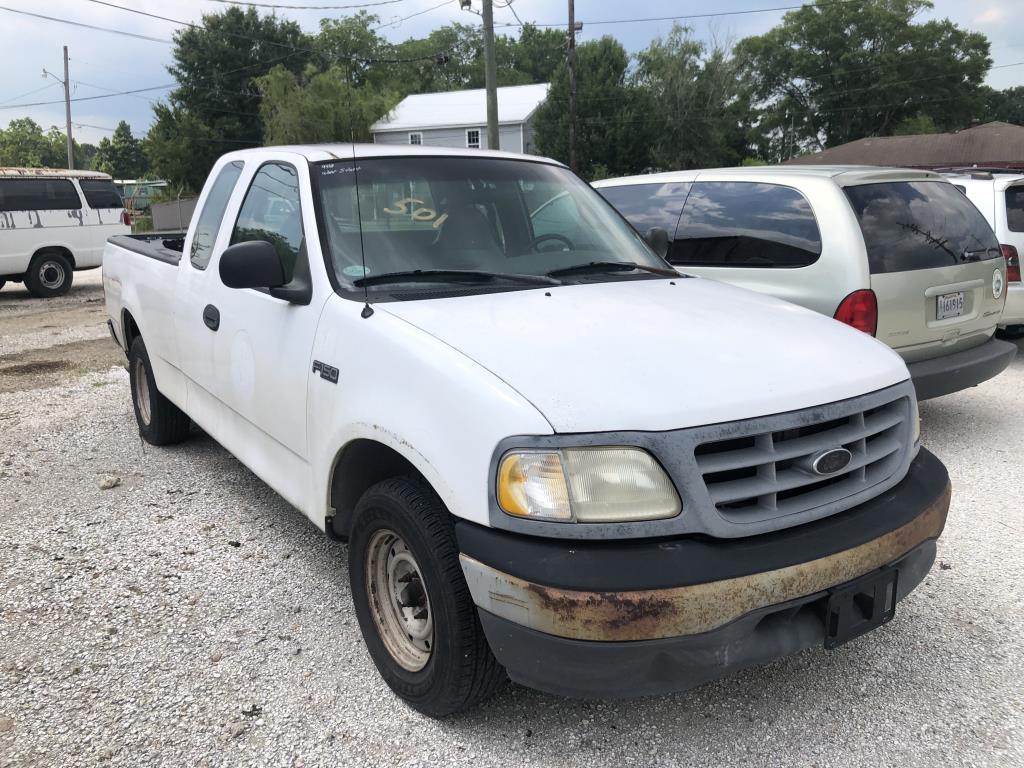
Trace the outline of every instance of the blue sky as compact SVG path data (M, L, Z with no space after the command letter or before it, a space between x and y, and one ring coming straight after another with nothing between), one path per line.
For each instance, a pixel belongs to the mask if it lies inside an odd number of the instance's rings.
M165 68L170 61L171 46L162 42L133 38L31 17L0 9L0 127L13 118L28 115L45 127L64 124L61 84L41 77L42 68L61 74L63 44L70 47L73 95L77 98L171 83ZM713 14L798 4L799 0L684 0L576 0L576 16L585 23L581 41L612 34L631 52L645 47L651 39L669 32L671 20L624 23L620 20L695 14ZM988 83L998 88L1024 84L1024 42L1019 33L1024 27L1024 0L935 0L935 9L921 18L948 17L963 27L986 33L992 42L994 65ZM169 41L176 25L84 0L1 0L4 7L107 28ZM78 140L94 142L109 134L118 121L125 118L139 134L150 126L152 103L167 90L72 103L73 130ZM398 0L374 9L386 25L380 32L393 41L427 34L431 29L449 22L479 23L479 17L459 10L457 0L439 6L442 0ZM783 11L682 19L701 38L728 42L765 31L780 21ZM108 0L112 3L185 21L200 22L202 14L224 9L225 3L215 0ZM554 24L566 22L566 3L562 0L512 0L520 20ZM277 14L298 21L306 30L315 30L320 17L346 12L281 10ZM347 5L360 0L278 0L291 5ZM511 9L496 7L496 23L516 24ZM44 106L9 108L13 105L44 101L61 102ZM472 0L479 10L480 0Z

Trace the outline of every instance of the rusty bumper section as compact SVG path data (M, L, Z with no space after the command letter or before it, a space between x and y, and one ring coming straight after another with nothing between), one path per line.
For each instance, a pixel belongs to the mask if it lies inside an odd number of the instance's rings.
M923 543L937 538L943 529L952 493L948 481L944 489L918 516L886 534L849 549L795 565L727 579L673 588L630 591L583 591L548 587L530 582L491 567L465 554L461 556L463 570L476 605L492 615L542 633L572 640L603 641L651 640L700 634L715 630L753 611L811 595L856 578L895 561Z

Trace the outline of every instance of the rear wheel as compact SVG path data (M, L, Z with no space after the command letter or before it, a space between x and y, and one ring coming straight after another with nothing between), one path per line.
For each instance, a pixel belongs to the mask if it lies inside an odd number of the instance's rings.
M0 290L2 290L6 283L6 280L0 279Z
M367 648L379 672L391 689L412 707L432 717L442 717L470 707L492 695L506 679L504 671L490 651L460 566L454 531L447 511L429 486L409 478L391 478L371 487L358 502L349 541L349 573L356 613Z
M129 354L129 373L133 405L141 437L150 444L160 446L180 443L189 436L190 420L187 415L160 393L156 386L147 350L141 337L137 337L131 344Z
M996 335L1000 338L1011 340L1018 339L1024 337L1024 325L1011 325L997 330Z
M61 251L43 251L33 256L25 276L25 284L30 293L37 298L48 298L66 294L70 289L73 279L73 271L70 261Z

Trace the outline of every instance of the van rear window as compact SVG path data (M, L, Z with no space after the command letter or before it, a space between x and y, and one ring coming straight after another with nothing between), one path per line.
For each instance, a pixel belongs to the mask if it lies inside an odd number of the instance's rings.
M912 182L889 182L847 187L845 191L859 222L867 250L870 272L874 274L935 268L1000 257L1001 251L992 229L977 208L951 184L939 181L916 181Z
M1024 232L1024 186L1007 187L1005 194L1007 215L1007 224L1010 231L1017 232Z
M100 179L81 179L80 186L90 208L99 209L123 208L123 202L112 181Z
M0 211L34 211L57 210L76 210L82 207L80 198L72 183L65 179L47 179L9 178L0 180Z

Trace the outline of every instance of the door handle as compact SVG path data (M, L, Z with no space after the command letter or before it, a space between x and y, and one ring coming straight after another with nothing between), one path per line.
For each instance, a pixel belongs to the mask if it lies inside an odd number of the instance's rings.
M220 322L220 314L218 309L212 305L207 305L203 311L203 319L206 326L214 331L218 330Z

